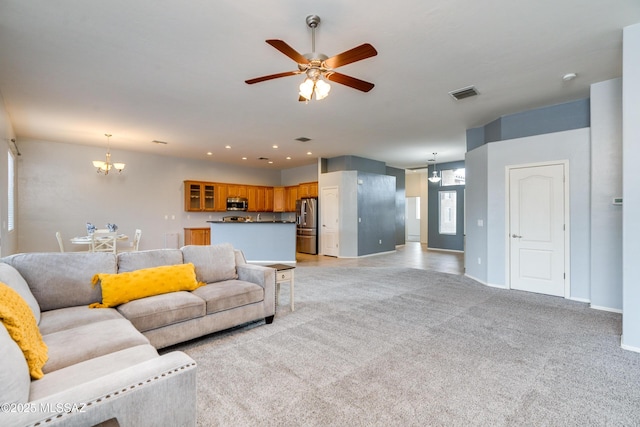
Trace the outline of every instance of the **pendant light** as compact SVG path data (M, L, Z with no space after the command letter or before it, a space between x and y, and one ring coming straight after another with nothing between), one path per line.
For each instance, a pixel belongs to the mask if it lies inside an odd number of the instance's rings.
M432 176L428 178L429 181L433 183L437 183L441 181L441 176L439 176L437 171L436 164L437 166L436 157L437 153L435 152L433 153L434 159L434 169L432 173Z
M111 163L110 144L110 140L111 134L104 134L107 138L107 152L105 157L105 161L97 160L92 161L93 166L97 168L97 173L104 173L106 176L113 167L120 173L125 167L125 163Z

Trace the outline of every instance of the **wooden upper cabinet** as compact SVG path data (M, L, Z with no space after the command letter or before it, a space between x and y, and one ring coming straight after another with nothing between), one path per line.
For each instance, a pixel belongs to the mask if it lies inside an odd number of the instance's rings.
M273 187L273 212L284 212L286 207L285 188L283 187Z
M251 212L257 212L261 210L259 210L258 201L258 187L254 186L247 186L247 190L248 208L247 210Z
M265 187L265 212L273 212L274 210L274 188L272 187Z
M248 186L244 185L232 184L228 184L228 197L242 197L247 198L248 196L247 192L248 188Z
M228 188L228 184L215 183L215 191L216 196L215 199L215 211L226 211L227 206Z
M289 186L285 188L285 212L296 212L296 201L298 198L298 186Z
M318 182L308 182L306 183L300 183L298 186L298 198L309 197L318 197Z
M213 183L200 182L196 181L184 181L185 211L195 212L202 211L215 211L215 187Z

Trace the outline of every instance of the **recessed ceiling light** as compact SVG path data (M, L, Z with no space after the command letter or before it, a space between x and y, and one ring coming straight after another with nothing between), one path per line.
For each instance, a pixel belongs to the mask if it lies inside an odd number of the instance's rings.
M308 152L305 154L309 155L312 155L312 152Z
M577 74L575 73L569 73L567 74L566 74L561 78L565 81L570 81L576 78L577 76Z
M268 161L269 164L273 164L273 161Z
M242 157L242 160L247 160L247 157Z
M230 145L226 145L225 148L227 149L231 149L231 146Z
M291 160L291 158L292 157L288 156L287 155L286 160Z
M278 145L273 145L272 148L277 149L278 147Z
M214 154L212 152L208 152L206 153L208 156L212 156Z

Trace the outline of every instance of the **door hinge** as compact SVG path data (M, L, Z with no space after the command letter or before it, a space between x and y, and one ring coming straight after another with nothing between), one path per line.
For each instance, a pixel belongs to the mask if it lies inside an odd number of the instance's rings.
M563 279L567 280L566 279L566 273L563 273Z

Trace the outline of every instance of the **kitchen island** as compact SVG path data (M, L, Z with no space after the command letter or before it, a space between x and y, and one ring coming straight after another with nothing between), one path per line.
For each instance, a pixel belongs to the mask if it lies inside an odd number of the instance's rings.
M296 263L296 222L287 221L228 222L220 221L206 221L210 224L211 244L230 243L237 249L242 250L248 262L253 263Z

